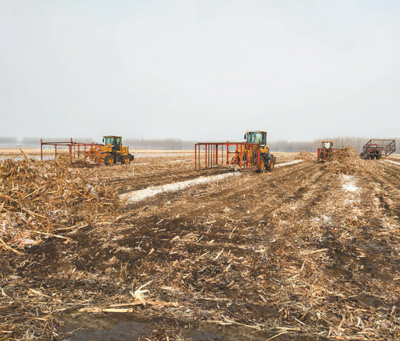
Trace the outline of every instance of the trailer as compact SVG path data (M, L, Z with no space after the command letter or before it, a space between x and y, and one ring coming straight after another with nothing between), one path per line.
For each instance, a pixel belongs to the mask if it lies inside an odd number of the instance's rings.
M363 146L363 150L360 154L361 159L381 159L383 155L387 157L396 151L396 143L394 139L371 139Z

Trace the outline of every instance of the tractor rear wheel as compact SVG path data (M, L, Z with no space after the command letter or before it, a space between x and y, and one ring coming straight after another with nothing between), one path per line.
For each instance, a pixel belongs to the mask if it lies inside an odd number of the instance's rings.
M104 159L104 163L106 166L110 166L114 164L114 160L112 155L106 155Z

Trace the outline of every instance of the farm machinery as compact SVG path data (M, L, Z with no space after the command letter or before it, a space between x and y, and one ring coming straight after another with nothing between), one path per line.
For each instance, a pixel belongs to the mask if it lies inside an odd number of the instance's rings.
M381 159L383 155L388 156L395 152L396 151L396 147L395 140L383 139L371 139L363 146L363 150L360 154L361 159Z
M206 169L224 166L229 167L235 166L241 170L248 169L248 170L261 172L268 171L272 171L276 162L276 157L270 153L270 149L267 143L267 131L247 131L244 136L244 142L200 142L195 145L195 169Z
M317 161L323 163L331 158L332 154L336 149L333 149L333 142L331 141L322 141L322 143L321 148L318 149L317 154Z
M70 164L75 164L77 165L82 164L85 166L90 166L99 165L103 163L108 166L120 162L123 164L128 164L134 160L134 156L129 153L129 147L122 145L122 140L121 136L108 135L103 137L103 144L93 143L84 143L73 141L72 137L69 141L45 142L41 139L40 141L41 147L41 159L43 162L43 148L49 146L54 147L54 157L57 158L59 150L64 149L69 149L69 158Z
M92 159L97 159L99 154L100 159L99 162L109 166L119 162L122 164L128 164L134 160L134 156L129 153L129 147L122 145L122 138L123 137L119 136L108 135L103 137L103 145L93 145L86 154Z

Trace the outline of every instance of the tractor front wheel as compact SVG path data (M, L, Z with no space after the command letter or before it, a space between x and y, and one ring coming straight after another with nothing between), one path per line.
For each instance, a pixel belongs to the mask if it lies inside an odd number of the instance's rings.
M272 171L274 168L275 163L274 160L271 160L270 167L269 166L269 171Z
M270 171L271 172L274 168L276 160L276 157L272 156L271 157L268 164L268 171Z
M259 168L259 172L263 173L266 167L265 167L267 162L266 161L263 156L262 158L261 156L260 161Z
M130 164L130 157L125 155L126 156L122 156L121 160L121 164L126 164L124 165Z
M114 160L112 155L106 155L104 159L104 163L106 166L110 166L114 164Z

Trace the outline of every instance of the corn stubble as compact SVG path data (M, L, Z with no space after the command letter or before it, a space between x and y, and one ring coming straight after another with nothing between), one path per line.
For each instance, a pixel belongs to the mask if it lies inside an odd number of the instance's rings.
M152 319L162 317L172 321L200 321L210 324L226 325L245 330L255 339L318 337L346 340L399 339L400 255L399 245L400 183L400 167L383 161L360 160L358 154L349 149L334 156L334 161L320 164L307 154L286 156L278 162L301 158L304 162L261 174L247 174L218 182L189 188L178 193L164 193L140 203L125 205L117 200L117 195L124 192L218 173L223 170L195 172L190 157L159 157L137 159L134 165L92 168L71 168L64 160L44 162L7 160L0 164L0 203L2 222L0 233L0 339L61 338L65 336L60 328L68 314L128 314ZM183 333L178 324L173 327L161 324L161 331L151 337L158 339L179 339Z

